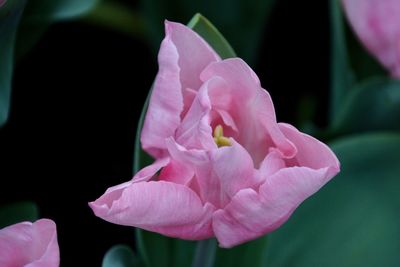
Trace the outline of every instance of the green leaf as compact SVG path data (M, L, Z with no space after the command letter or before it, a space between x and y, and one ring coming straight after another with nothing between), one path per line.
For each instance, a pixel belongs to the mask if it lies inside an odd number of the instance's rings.
M298 208L290 219L278 230L270 235L270 246L268 250L268 266L327 266L381 266L383 262L385 266L397 266L400 261L400 241L398 237L400 233L400 181L399 177L400 169L400 134L378 133L358 136L342 139L334 143L332 147L341 162L342 168L341 173L322 189Z
M369 78L373 76L383 76L387 75L387 72L377 60L367 51L358 38L357 38L352 30L346 22L345 28L347 44L349 54L351 69L353 69L357 81L361 81L364 79Z
M217 1L209 0L197 1L175 0L168 1L158 0L142 0L143 15L147 20L147 29L155 51L157 51L164 34L163 22L166 18L173 21L188 21L194 14L198 12L210 19L224 34L233 46L238 55L251 65L255 62L259 51L265 25L276 1L277 0L245 0L231 1L227 0Z
M136 234L136 238L138 250L141 257L146 266L151 267L164 266L183 267L190 266L195 250L195 242L173 239L154 233L137 229ZM225 39L208 20L197 13L188 25L196 31L199 30L198 34L200 34L206 41L211 43L215 47L219 49L218 51L224 55L232 55L233 51L232 49ZM150 90L141 114L137 129L135 141L133 169L135 173L152 162L151 157L141 149L140 142L140 136L151 93L151 90Z
M388 130L400 130L400 81L387 78L373 78L361 83L351 90L343 104L342 108L338 114L333 125L333 131L340 134L347 133L353 133L365 131Z
M28 3L25 16L27 20L34 21L45 21L49 22L71 18L83 15L92 9L98 2L98 0L35 0Z
M331 22L331 92L330 115L331 120L334 120L337 113L346 94L354 83L354 74L350 67L350 66L346 44L346 40L344 24L340 1L341 0L330 0Z
M226 249L218 248L217 253L215 267L222 267L226 266L235 267L249 266L250 262L252 267L261 267L268 266L266 261L267 259L266 254L267 256L268 236L264 236L257 239L235 247L230 249Z
M12 73L14 62L13 63L14 46L17 30L21 17L23 11L27 0L22 0L20 1L7 2L4 6L0 8L0 82L0 127L7 121L9 113L11 93Z
M131 248L125 245L115 245L107 251L103 259L102 266L103 267L138 267L140 266L139 262L137 258L131 249Z
M24 221L34 221L39 218L39 214L37 206L31 202L17 202L19 203L8 204L10 205L0 207L0 228L1 228L17 223Z
M163 236L159 234L138 229L137 229L136 233L137 247L142 260L145 264L145 265L150 267L165 266L177 267L181 266L183 267L190 266L194 254L196 242L170 238Z
M222 59L228 58L237 57L233 49L227 41L211 22L205 18L205 17L198 13L192 19L188 24L188 27L192 28L196 32L205 39L208 43L217 53Z
M14 1L8 1L0 10L0 82L0 128L7 120L10 107L12 80L12 76L14 64L14 53L18 59L28 52L38 41L50 24L54 21L76 17L89 11L99 0L37 0L33 1L19 0Z

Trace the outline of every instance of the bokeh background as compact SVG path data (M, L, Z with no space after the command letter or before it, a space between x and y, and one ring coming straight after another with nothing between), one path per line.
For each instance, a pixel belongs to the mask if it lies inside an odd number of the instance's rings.
M38 204L41 217L51 218L57 222L62 266L100 266L104 254L113 244L126 243L134 249L134 229L107 223L94 216L87 204L102 194L107 187L127 180L132 177L133 150L137 124L147 94L157 71L157 50L163 35L163 19L187 23L196 12L200 12L215 25L231 44L239 56L245 59L259 76L263 86L270 92L275 105L278 120L291 123L327 141L334 140L333 135L323 130L328 126L331 79L331 26L330 21L331 7L328 1L314 0L304 1L286 0L264 1L260 0L210 1L105 0L88 13L78 17L45 24L29 24L33 29L40 28L42 33L29 49L24 50L24 37L17 35L17 51L23 51L16 57L12 85L11 107L8 121L0 130L0 206L23 200L33 201ZM332 197L328 202L342 199L340 194ZM279 261L275 259L276 266L288 266ZM318 213L309 213L308 217L319 217ZM334 231L334 226L330 225L329 231ZM364 245L355 242L354 247ZM298 266L294 262L289 266Z

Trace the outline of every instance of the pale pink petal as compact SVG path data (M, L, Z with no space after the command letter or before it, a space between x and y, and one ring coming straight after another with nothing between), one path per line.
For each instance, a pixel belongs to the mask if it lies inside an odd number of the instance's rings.
M161 180L185 185L189 183L193 177L194 175L194 170L190 165L181 163L181 162L174 160L170 160L169 164L162 169L158 178L158 180Z
M59 249L57 241L56 225L53 221L46 219L41 219L34 223L28 222L23 222L9 226L0 230L0 266L5 267L12 267L16 266L27 267L59 267Z
M178 63L179 55L171 37L170 29L166 26L166 36L162 43L158 57L159 66L159 70L154 83L149 104L144 123L141 135L141 141L143 149L156 158L164 157L165 138L169 136L173 135L180 122L180 114L183 109L183 98L179 74L180 70Z
M183 185L173 183L164 181L152 181L147 182L132 183L126 186L117 198L110 198L106 193L94 202L90 203L91 208L97 216L107 221L118 224L132 226L152 231L156 231L166 235L184 238L196 237L209 234L210 229L202 227L209 222L203 220L208 216L212 209L203 205L199 197L189 188ZM186 229L180 233L178 226L187 227L192 227L192 229L202 229L202 233L194 232L192 233ZM169 229L172 229L170 233Z
M216 206L220 206L222 202L226 202L226 198L225 194L220 194L220 184L219 180L215 175L212 168L212 162L210 158L210 153L204 150L192 149L188 149L178 144L171 138L166 140L167 144L168 150L172 159L176 160L182 163L192 167L195 172L195 176L191 182L191 188L196 191L200 198L203 202L208 202Z
M166 139L166 143L169 155L173 159L192 166L193 165L197 166L198 165L207 164L209 161L209 156L207 152L201 149L187 149L179 144L171 137Z
M214 77L203 84L199 91L190 108L176 132L176 141L187 149L202 149L207 150L216 149L217 147L213 138L210 123L211 118L210 116L210 112L212 108L208 92L214 89L226 86L225 82L220 78Z
M296 128L291 125L283 123L279 123L279 127L281 130L290 141L293 142L296 147L298 152L294 158L286 160L288 161L286 162L293 166L301 166L308 167L314 169L328 168L329 176L332 177L337 174L340 170L340 164L337 158L330 148L326 145L313 137L303 133L299 132Z
M232 145L219 148L211 153L211 163L212 173L216 176L211 178L219 180L220 186L221 194L225 194L230 198L234 196L238 191L244 188L251 188L256 185L256 181L254 178L254 167L252 158L244 148L239 144L235 140L231 139ZM209 190L213 190L210 187Z
M167 165L170 161L170 159L168 158L161 158L163 159L159 159L152 163L152 164L145 167L135 174L133 178L132 179L133 182L138 182L147 181L151 179L159 170Z
M141 136L142 147L155 158L160 158L165 156L165 138L173 135L181 120L181 112L185 113L184 100L185 89L190 88L197 91L201 87L200 75L201 71L210 63L220 60L218 56L206 42L193 31L182 24L165 21L165 26L166 36L162 43L158 57L159 67L159 71L155 80L152 93ZM192 103L186 103L187 106Z
M210 64L201 74L201 79L205 81L213 77L218 76L222 77L230 90L230 95L225 94L226 98L232 98L233 100L226 109L233 119L240 134L237 138L238 142L243 145L253 158L256 166L262 161L268 152L271 146L275 147L286 157L291 157L297 152L292 143L281 133L276 122L275 111L270 96L261 86L259 80L256 75L244 61L238 58L233 58Z
M347 17L352 27L361 41L372 54L391 72L394 77L400 78L400 2L397 0L342 0Z
M166 21L165 24L179 55L180 79L182 86L182 90L189 88L196 90L198 90L203 83L200 79L200 74L206 66L213 62L220 61L220 57L216 53L198 34L189 28L182 24L173 22Z
M304 167L291 167L282 169L266 179L266 182L260 186L258 194L254 189L244 189L240 191L233 197L231 202L223 209L215 212L213 218L213 229L221 247L231 247L256 238L274 230L287 220L298 205L321 188L329 180L330 176L327 168L315 170Z
M108 188L103 196L97 200L97 205L101 205L109 203L116 199L120 198L121 195L125 189L135 183L146 181L149 181L159 170L165 166L170 162L170 158L162 158L164 159L157 160L152 164L144 168L137 173L135 175L130 181L121 184Z

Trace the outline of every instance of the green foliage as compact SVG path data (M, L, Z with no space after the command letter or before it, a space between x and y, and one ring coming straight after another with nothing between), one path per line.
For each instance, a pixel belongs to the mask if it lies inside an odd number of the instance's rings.
M24 55L34 46L52 22L76 17L90 10L96 4L98 0L37 0L33 1L19 0L13 1L7 1L5 5L0 9L0 59L0 128L6 121L9 113L12 83L12 75L15 58L20 58Z
M13 63L14 46L17 30L26 2L26 0L7 2L6 5L0 8L0 60L0 128L7 120L9 111L11 94L11 88L12 74L14 62Z
M331 22L331 97L330 116L331 120L335 119L337 112L340 108L341 103L346 94L354 82L354 74L350 67L350 63L348 57L348 53L346 43L346 38L344 30L344 24L342 10L341 12L340 0L330 0Z
M337 134L342 134L381 130L400 130L400 81L382 77L383 78L374 78L366 80L358 85L350 91L346 99L343 101L341 109L338 113L333 125L333 131Z
M103 259L102 266L103 267L139 267L141 266L138 259L133 252L130 247L123 245L115 245L107 251Z
M400 135L382 133L357 136L336 141L332 146L342 165L341 173L320 191L300 206L288 222L277 231L270 235L270 246L268 250L268 266L378 266L384 263L385 266L397 266L400 259L398 252L400 248L400 219L398 215L400 210L400 181L398 175L400 171Z
M7 226L24 221L34 221L39 218L39 214L37 206L31 202L19 202L0 207L0 229Z
M267 247L269 247L268 236L264 236L256 240L249 242L243 244L230 249L224 249L218 248L217 251L216 261L214 267L223 267L225 266L236 267L248 266L250 262L252 267L261 267L268 266L266 259L267 253Z

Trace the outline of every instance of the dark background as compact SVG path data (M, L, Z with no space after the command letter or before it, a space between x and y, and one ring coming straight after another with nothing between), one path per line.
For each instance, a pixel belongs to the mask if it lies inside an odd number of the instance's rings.
M101 195L107 187L130 179L132 175L133 146L137 122L146 96L157 70L156 56L146 41L76 21L56 24L50 27L36 47L17 64L13 82L12 108L9 121L0 131L0 156L1 162L0 175L2 182L0 189L0 205L22 200L32 200L40 206L41 217L51 218L57 222L62 266L76 266L79 258L79 266L100 266L102 257L108 248L117 243L124 243L134 246L134 232L132 228L107 223L93 215L87 204ZM253 67L265 88L271 93L277 113L278 121L284 121L300 126L299 101L313 101L317 104L314 119L318 127L326 123L329 66L328 62L329 46L328 3L320 0L304 1L279 0L272 16L267 22L259 55Z

